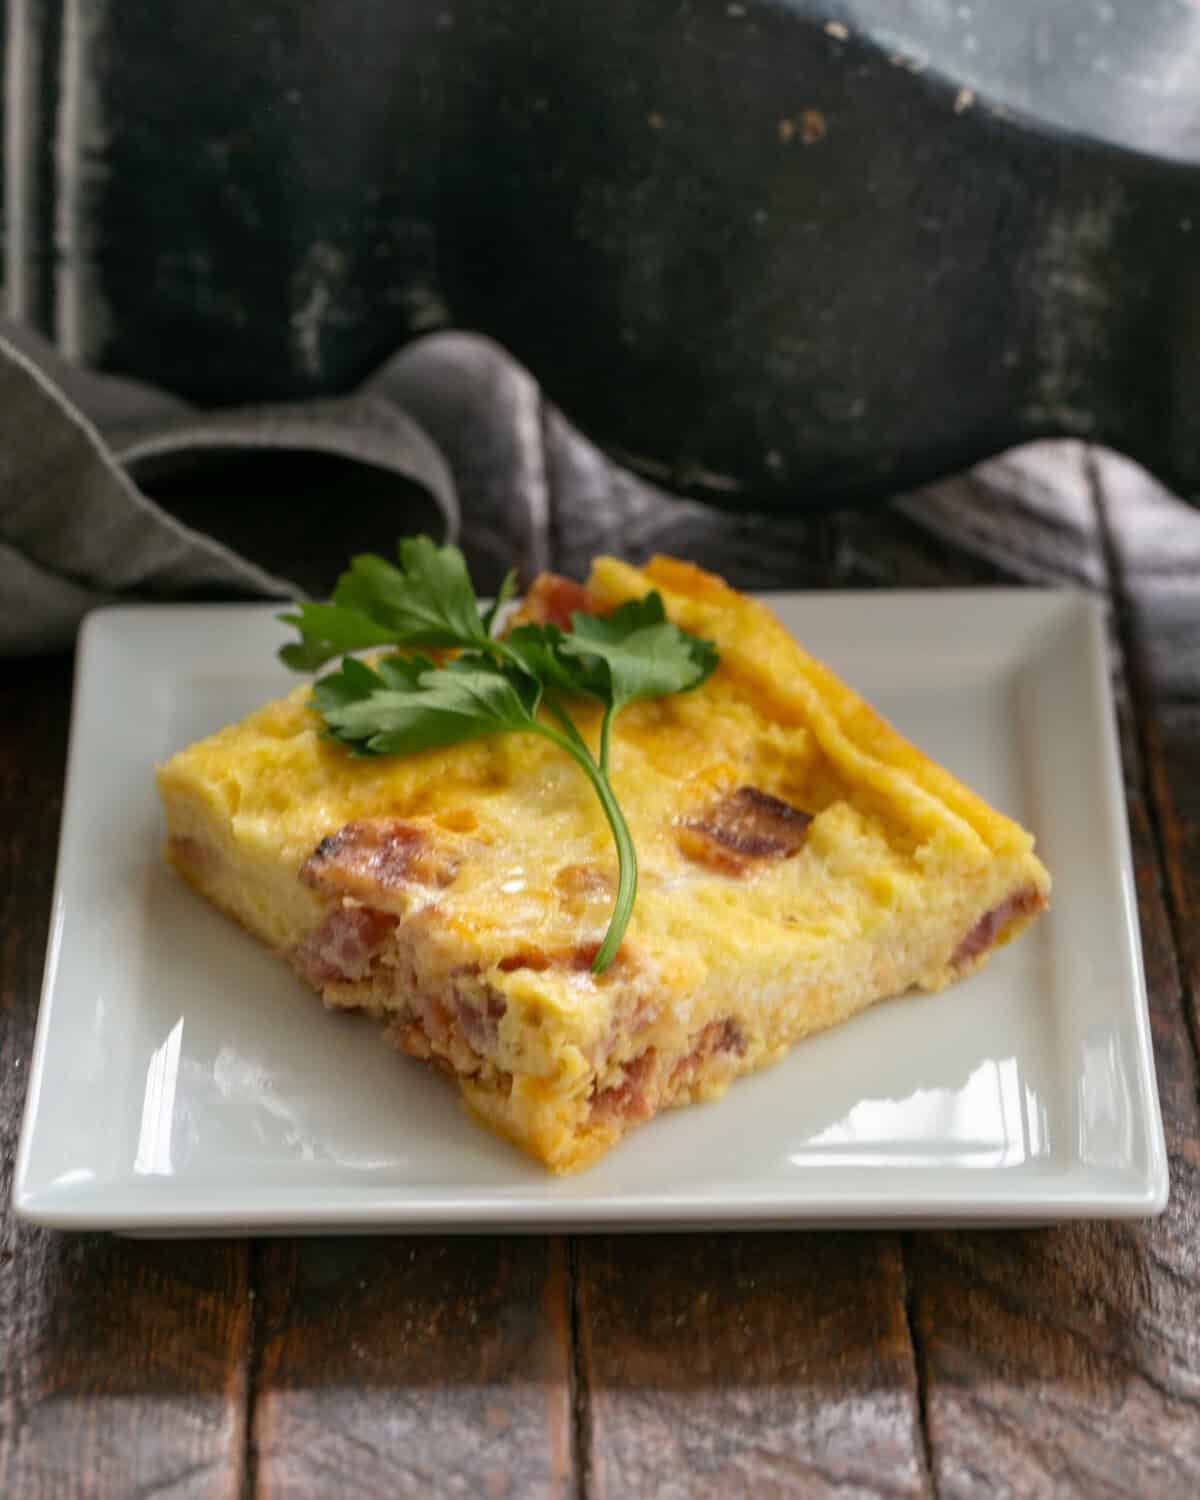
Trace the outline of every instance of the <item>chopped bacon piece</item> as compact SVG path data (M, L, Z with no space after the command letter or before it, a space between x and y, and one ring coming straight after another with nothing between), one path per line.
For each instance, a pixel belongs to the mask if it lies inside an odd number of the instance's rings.
M959 944L951 961L951 967L964 967L977 959L990 948L1012 920L1018 916L1033 915L1046 905L1045 897L1033 885L1021 888L980 917Z
M734 875L745 873L756 859L791 857L803 847L812 816L779 798L751 786L742 786L711 804L698 816L677 828L677 843L685 856L720 872Z
M339 907L327 915L322 923L293 946L288 956L298 971L317 988L331 982L354 982L367 977L375 959L388 941L397 923L397 916L365 907Z
M566 632L572 630L571 615L574 611L587 612L589 608L588 594L581 584L562 575L544 571L534 579L512 621L514 625L527 623L556 625Z
M534 945L528 945L515 952L502 958L496 966L503 972L513 972L520 969L529 969L540 972L551 967L551 957L542 949Z
M397 888L410 884L446 886L453 881L459 864L451 849L434 843L423 829L397 819L352 821L321 841L300 870L301 882L316 889L329 889L361 898L377 893L379 888Z

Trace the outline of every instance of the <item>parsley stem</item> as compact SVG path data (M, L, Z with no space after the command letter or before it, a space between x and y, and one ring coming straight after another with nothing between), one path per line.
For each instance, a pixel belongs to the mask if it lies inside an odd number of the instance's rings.
M487 637L482 641L477 643L480 649L491 653L502 661L506 661L524 675L528 676L530 670L528 665L520 655L515 651L502 639Z
M636 896L638 871L635 846L628 826L606 774L595 761L578 731L564 712L549 703L548 707L566 724L571 734L562 733L543 723L535 722L530 728L557 745L577 763L588 778L600 802L612 832L618 855L618 886L608 929L592 963L592 972L599 975L609 965L618 950L629 922Z
M559 703L547 695L542 699L542 704L558 721L563 726L567 737L574 744L579 747L592 759L590 750L574 722Z
M602 774L607 778L609 770L609 755L612 724L615 717L616 705L610 700L605 707L601 726L599 748L599 768Z

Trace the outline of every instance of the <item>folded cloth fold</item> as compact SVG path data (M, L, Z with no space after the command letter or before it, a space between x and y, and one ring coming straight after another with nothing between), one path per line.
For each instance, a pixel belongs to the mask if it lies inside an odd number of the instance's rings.
M410 395L416 408L462 343L483 345L484 364L504 357L485 341L442 335L449 349L402 352L356 394L340 399L198 411L180 400L135 382L72 367L33 331L0 321L0 655L34 653L68 645L87 610L119 598L296 597L301 586L176 517L137 482L143 473L183 473L219 454L257 452L334 455L397 477L397 497L411 497L415 486L429 501L419 514L438 516L443 538L456 537L460 518L454 475L436 440L405 406ZM412 529L412 519L397 509L395 534Z
M407 345L349 395L335 399L202 411L141 383L72 366L34 332L0 319L0 656L66 648L86 611L110 600L294 597L327 588L353 549L388 550L397 537L420 530L461 541L479 586L487 591L514 565L524 581L550 565L580 577L598 551L640 560L659 550L685 555L744 589L936 583L945 579L945 550L954 549L956 580L1103 587L1092 549L1082 544L1094 523L1094 470L1119 464L1131 483L1130 462L1071 440L1037 442L880 505L830 513L725 511L671 493L612 462L545 400L535 378L499 346L475 334L441 331ZM1137 470L1147 502L1176 514L1181 504ZM1187 512L1188 536L1200 523Z

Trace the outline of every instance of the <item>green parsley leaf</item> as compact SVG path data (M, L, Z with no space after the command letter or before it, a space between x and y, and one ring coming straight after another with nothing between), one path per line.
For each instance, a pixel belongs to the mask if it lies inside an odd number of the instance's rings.
M654 591L640 600L626 602L607 617L572 613L573 633L564 637L559 650L563 655L592 663L592 683L597 661L607 677L607 691L594 692L607 702L601 730L600 769L607 774L613 720L622 707L636 700L666 696L696 687L714 671L718 658L714 645L667 622L660 594Z
M491 636L495 622L499 612L515 594L517 585L517 575L515 569L510 569L504 576L499 590L491 605L482 617L483 626L487 635Z
M280 649L280 659L294 671L313 671L337 655L395 643L394 636L389 628L355 611L332 604L305 601L297 606L297 613L282 614L278 617L282 622L296 626L302 637L301 641L287 644Z
M552 624L544 625L526 624L513 629L505 640L506 657L551 689L570 696L589 696L605 699L607 690L605 669L597 662L572 657L564 652L564 643L569 639L560 628Z
M376 692L393 685L385 674L351 657L346 657L339 672L330 674L318 680L313 688L312 705L329 723L330 715L348 705L368 699ZM419 674L423 666L433 666L420 658L413 658L404 664ZM384 663L390 673L393 662Z
M409 754L503 732L529 732L549 740L574 760L591 784L610 825L618 855L618 884L610 925L592 964L598 974L612 961L627 928L636 895L638 857L608 776L611 729L615 714L627 703L688 690L702 682L718 664L715 647L668 622L658 593L623 605L606 618L576 612L570 633L552 625L523 625L499 640L491 636L499 611L515 591L515 575L507 575L493 605L482 616L461 552L420 537L399 543L400 568L377 556L357 556L339 581L331 603L305 603L281 619L297 627L301 639L282 648L279 656L295 670L310 670L342 653L342 666L315 683L311 702L325 722L327 733L355 754ZM584 695L604 704L599 758L594 756L567 710L567 702ZM457 648L459 653L441 666L422 655L387 655L369 666L348 653L380 645Z
M339 579L330 604L301 602L296 613L279 617L300 629L302 642L284 647L280 654L286 664L300 670L311 670L340 653L389 644L427 647L479 647L489 642L489 628L481 616L462 552L451 546L440 547L424 535L399 542L400 568L371 553L355 557ZM500 595L514 587L506 580Z
M338 690L343 699L322 712L335 737L377 754L410 754L500 732L529 729L535 718L540 691L530 679L514 673L511 677L485 657L469 663L460 661L447 668L409 662L380 672L374 685L347 701L344 682Z
M627 602L606 617L580 613L572 614L573 633L563 636L559 649L565 656L585 659L599 657L607 669L609 696L615 711L635 700L665 696L695 687L713 672L718 654L712 644L689 634L667 621L660 594L653 592L641 599Z

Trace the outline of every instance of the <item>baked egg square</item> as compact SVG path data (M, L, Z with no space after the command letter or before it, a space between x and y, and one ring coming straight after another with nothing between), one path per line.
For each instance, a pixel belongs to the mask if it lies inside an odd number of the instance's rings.
M366 1011L396 1048L445 1072L475 1116L558 1173L586 1166L663 1107L717 1098L735 1077L780 1059L796 1041L909 989L936 990L974 970L1046 906L1051 883L1030 835L917 750L786 632L767 608L686 562L656 557L643 569L598 557L584 586L546 574L533 584L517 618L569 626L572 609L603 615L657 590L670 622L716 645L720 664L696 689L628 704L613 722L609 775L636 845L640 880L634 911L613 961L599 974L592 966L612 913L618 866L609 825L584 775L552 744L531 734L502 734L406 755L355 756L324 733L307 684L175 755L158 771L170 861L188 882L283 958L329 1007ZM601 708L582 700L571 715L589 743L599 736Z

